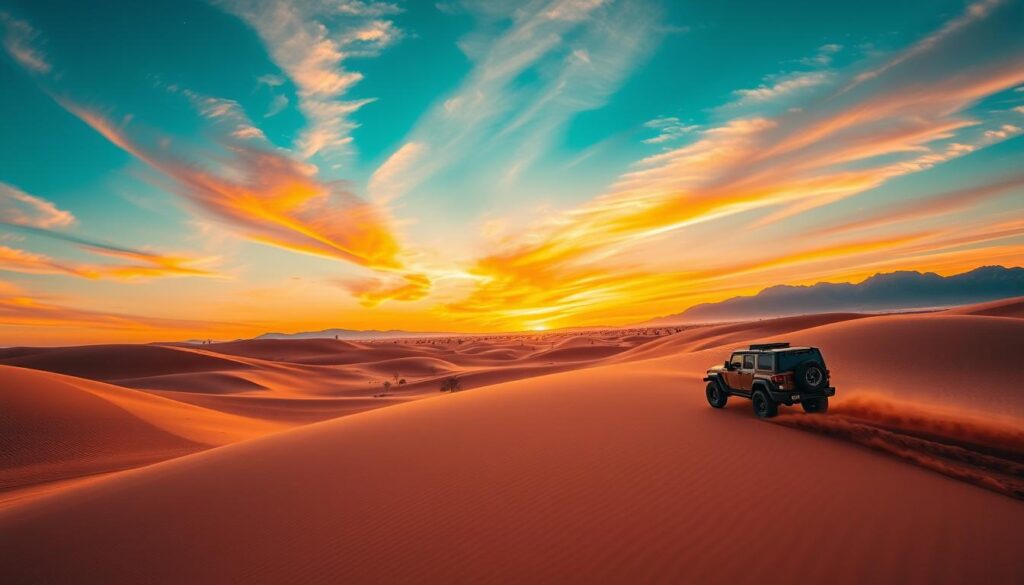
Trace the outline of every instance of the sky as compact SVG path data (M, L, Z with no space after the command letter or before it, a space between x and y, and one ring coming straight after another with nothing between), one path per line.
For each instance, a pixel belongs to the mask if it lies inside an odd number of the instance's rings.
M45 345L242 337L329 328L483 332L627 325L778 284L858 281L878 272L918 270L948 275L991 264L1024 265L1024 2L1017 0L707 2L639 0L440 1L284 0L0 1L0 345Z

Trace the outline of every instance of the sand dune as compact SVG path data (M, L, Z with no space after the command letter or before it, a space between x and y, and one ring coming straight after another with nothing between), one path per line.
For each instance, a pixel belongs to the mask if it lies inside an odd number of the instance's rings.
M955 308L944 312L948 314L957 314L980 315L1020 318L1024 318L1024 297L1017 297L1017 298L1001 300L992 302Z
M723 347L729 349L749 341L764 338L786 338L787 334L824 325L869 317L869 315L846 313L825 314L769 319L753 322L700 326L692 326L684 331L665 337L656 339L622 353L614 361L632 361L701 351L706 349Z
M805 582L1019 582L1024 566L1018 548L1024 511L1015 500L853 446L752 419L746 407L715 411L705 406L696 377L676 371L666 360L570 372L364 413L171 461L39 499L0 512L5 554L0 567L16 580L194 582L256 581L275 582L571 581L791 582L797 574ZM799 549L806 554L759 554L764 543Z
M56 374L0 365L0 417L5 438L0 448L0 490L142 465L284 429L285 426L226 414L107 384Z
M787 336L792 342L819 345L825 352L829 367L846 388L858 391L868 391L905 399L916 399L928 404L987 411L1024 418L1024 394L1021 390L1021 382L1024 378L1024 360L1011 358L1024 350L1024 321L969 315L938 314L883 316L831 325L797 332Z
M193 351L189 349L151 345L96 345L90 346L55 348L15 348L10 358L0 354L0 364L48 371L97 380L111 380L184 372L240 369L248 366L244 363Z
M365 343L328 340L239 342L190 348L152 345L180 363L116 381L142 390L0 365L0 406L19 439L4 451L6 478L21 490L0 495L0 573L16 582L584 582L660 581L714 583L794 582L1017 583L1024 579L1019 543L1024 535L1024 404L1021 361L1006 359L1024 349L1024 320L1003 317L1013 302L921 315L820 315L663 331L618 331ZM840 393L828 415L808 415L789 407L771 425L753 418L748 400L733 399L725 410L712 410L703 399L702 371L750 340L780 339L822 347ZM55 369L76 347L50 351L19 348L0 353L0 361L33 359ZM439 394L440 380L455 374L469 392ZM382 383L396 372L409 379L384 393ZM107 376L112 372L93 365L86 373Z

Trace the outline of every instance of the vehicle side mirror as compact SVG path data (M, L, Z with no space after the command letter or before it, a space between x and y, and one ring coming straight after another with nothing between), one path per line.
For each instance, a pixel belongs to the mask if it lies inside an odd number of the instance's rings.
M731 362L729 360L725 360L727 361L724 361L724 367L725 369L730 371L733 369L732 366Z

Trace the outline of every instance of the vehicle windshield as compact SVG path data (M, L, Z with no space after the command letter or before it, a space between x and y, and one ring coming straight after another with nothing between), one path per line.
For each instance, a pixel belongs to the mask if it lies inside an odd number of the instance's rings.
M813 360L824 366L824 361L819 350L815 349L803 349L776 353L777 371L793 370L799 364L808 360Z

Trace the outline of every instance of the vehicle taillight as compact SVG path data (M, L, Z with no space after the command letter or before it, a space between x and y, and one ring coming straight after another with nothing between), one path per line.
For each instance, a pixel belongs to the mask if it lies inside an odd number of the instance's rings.
M772 375L771 377L771 381L776 384L782 384L784 383L786 379L785 375L782 375L778 374L776 375Z

